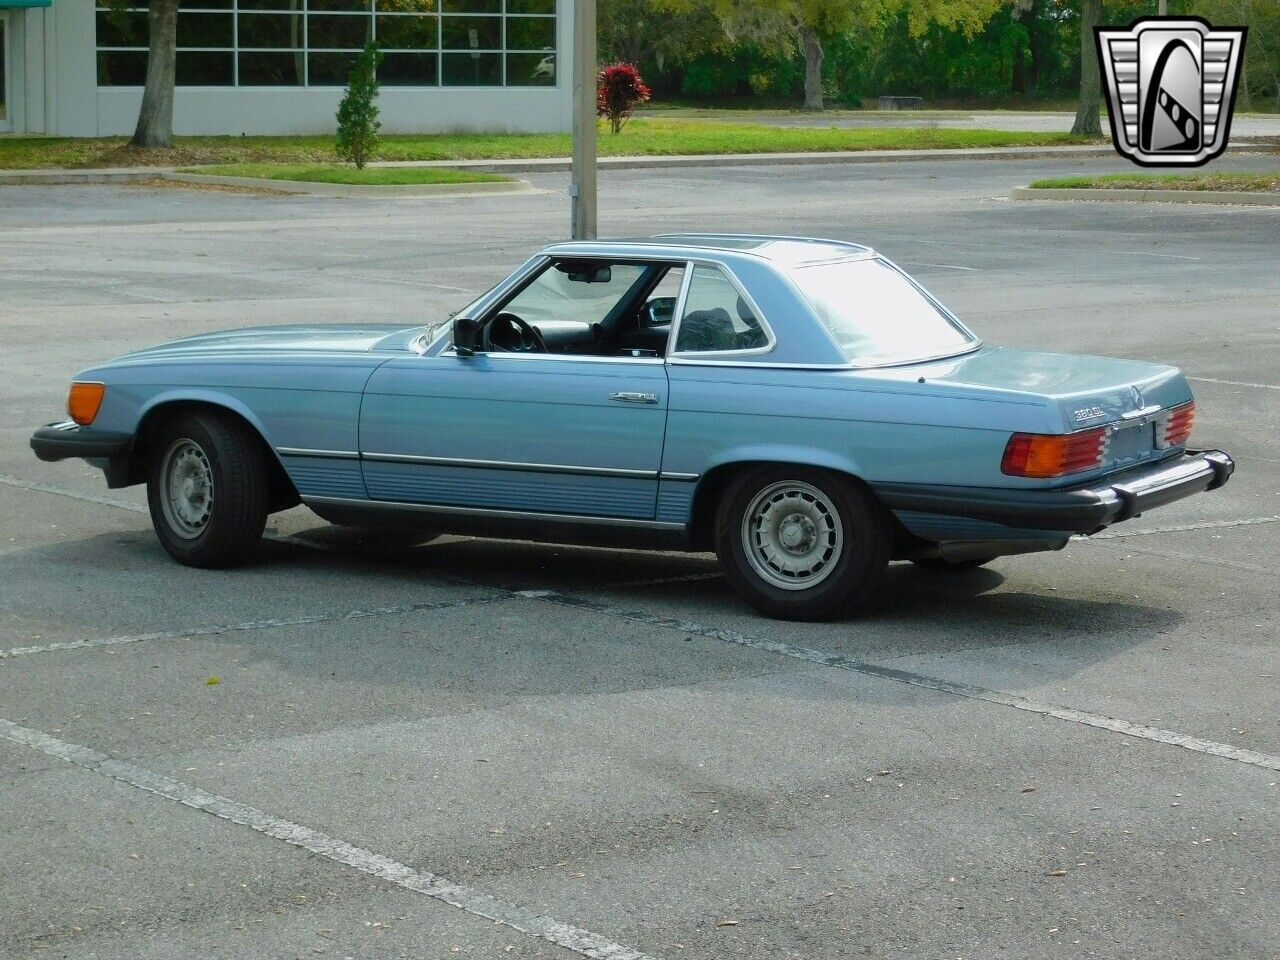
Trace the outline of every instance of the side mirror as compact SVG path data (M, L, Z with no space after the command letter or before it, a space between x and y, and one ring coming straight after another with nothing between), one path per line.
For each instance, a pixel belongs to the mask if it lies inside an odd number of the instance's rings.
M644 314L647 328L670 326L673 321L677 298L673 297L658 297L650 300L645 305Z
M454 352L459 356L464 357L474 356L480 345L480 337L482 325L479 321L466 317L456 317L452 323Z

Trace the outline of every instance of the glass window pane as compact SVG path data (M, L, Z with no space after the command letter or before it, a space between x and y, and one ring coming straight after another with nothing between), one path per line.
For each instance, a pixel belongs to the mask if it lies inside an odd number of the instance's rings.
M439 11L440 4L435 0L378 0L377 11L381 13L420 13L433 14Z
M97 54L97 81L99 86L107 87L116 86L142 86L145 82L147 55L146 51L104 51Z
M386 86L434 86L438 85L437 66L437 55L433 53L388 53L378 70L379 81Z
M445 49L464 50L498 50L502 48L502 17L456 17L444 16L442 20L442 44Z
M275 53L248 52L239 54L239 86L301 86L304 82L304 54L299 52Z
M100 11L96 13L97 23L97 47L147 47L149 34L148 15L144 12L126 12Z
M271 49L295 49L303 47L303 18L301 14L241 13L239 17L238 40L240 49L266 48Z
M234 6L233 0L179 0L179 10L193 10L197 9L208 10L231 10ZM144 0L137 0L135 5L145 6Z
M304 0L239 0L238 6L241 11L252 10L271 10L289 12L302 10L304 6Z
M502 13L502 0L442 0L442 10L447 13Z
M318 11L341 12L367 12L371 10L371 0L309 0L308 9L313 12Z
M180 13L178 18L177 43L179 48L205 47L230 48L234 42L233 14Z
M555 0L507 0L507 12L519 14L543 14L552 15L556 13Z
M685 311L680 323L676 347L677 352L729 351L761 348L768 345L768 336L751 308L732 282L720 269L696 265L690 282Z
M883 260L873 259L799 267L790 274L820 321L826 325L852 362L873 363L900 362L962 351L972 345L972 339L940 311L910 280Z
M443 54L443 81L446 86L500 86L502 73L502 55L495 53L472 54L464 53Z
M513 17L506 20L507 50L553 50L555 46L555 19L542 17Z
M308 86L346 86L357 55L353 53L309 53L308 58Z
M388 49L434 50L437 46L437 18L433 16L378 16L376 23L376 33L379 44Z
M313 49L362 49L372 37L372 18L368 16L342 15L313 15L308 17L308 46Z
M556 82L556 59L554 54L521 53L507 55L507 67L506 86L554 86Z
M234 84L234 67L232 52L178 51L176 63L176 84L182 86L228 86Z
M632 290L648 268L635 264L611 264L607 261L587 261L593 266L610 270L608 281L590 283L572 279L555 266L550 266L502 308L503 312L512 313L531 324L549 321L581 323L585 334L591 324L603 321Z

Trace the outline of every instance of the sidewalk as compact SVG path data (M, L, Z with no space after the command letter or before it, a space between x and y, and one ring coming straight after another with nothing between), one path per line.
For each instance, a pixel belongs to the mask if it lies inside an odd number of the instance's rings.
M951 160L1023 159L1066 157L1098 157L1117 156L1108 144L1030 147L1004 147L961 149L895 150L610 157L599 157L598 164L602 170L849 164ZM130 182L174 173L179 167L155 167L83 169L0 170L0 185L31 184ZM384 161L371 164L376 167L428 167L464 169L501 173L551 173L571 171L571 158L409 161ZM1239 152L1257 148L1248 142L1237 142L1228 151Z

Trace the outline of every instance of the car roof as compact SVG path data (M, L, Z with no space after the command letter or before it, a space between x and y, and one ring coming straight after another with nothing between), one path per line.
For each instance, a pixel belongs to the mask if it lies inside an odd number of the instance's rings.
M684 256L691 253L707 255L728 254L746 255L787 267L796 267L819 263L872 257L876 255L870 247L838 240L801 237L712 233L680 233L641 238L558 243L545 248L544 253L550 255L611 256L648 256L661 255Z

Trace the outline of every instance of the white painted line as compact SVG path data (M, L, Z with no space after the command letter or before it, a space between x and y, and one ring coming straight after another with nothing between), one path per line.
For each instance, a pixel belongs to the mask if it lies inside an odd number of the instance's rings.
M730 630L706 626L673 618L660 617L628 611L581 598L552 593L543 600L689 634L700 636L795 659L806 663L839 669L986 702L1181 748L1272 770L1280 770L1280 757L1189 736L1166 730L1040 702L1003 692L878 665L783 642L752 637Z
M957 265L929 262L914 260L908 260L907 263L911 263L917 266L924 266L942 268L960 271L973 272L981 272L980 268L975 268Z
M1102 540L1212 529L1217 529L1268 524L1280 522L1280 514L1261 517L1227 520L1194 522L1186 524L1130 530L1111 531L1079 537L1084 540Z
M1196 382L1206 382L1215 384L1237 386L1280 391L1280 385L1263 384L1259 383L1238 381L1195 376L1188 376L1187 379Z
M1175 255L1155 252L1137 251L1121 251L1109 251L1117 254L1144 257L1162 258L1196 262L1201 262L1204 258L1182 255Z
M0 475L0 483L17 488L59 496L99 505L108 506L144 514L149 512L146 507L133 503L81 492L68 490L37 482L29 481L6 475Z
M423 602L355 610L334 614L320 614L246 621L230 624L216 624L190 629L161 631L142 634L66 641L0 650L0 660L36 654L164 640L188 639L240 632L248 632L282 627L337 622L453 608L510 600L512 595L500 593L491 595L453 600Z
M0 737L112 779L250 829L338 863L463 910L468 914L501 924L595 960L654 960L646 955L591 932L498 899L435 874L419 870L290 821L284 820L249 806L200 789L83 746L74 744L0 718Z

